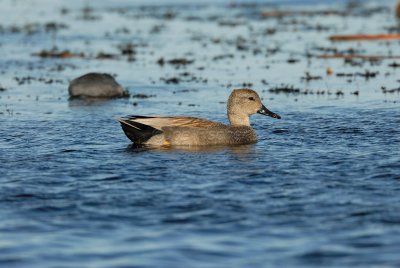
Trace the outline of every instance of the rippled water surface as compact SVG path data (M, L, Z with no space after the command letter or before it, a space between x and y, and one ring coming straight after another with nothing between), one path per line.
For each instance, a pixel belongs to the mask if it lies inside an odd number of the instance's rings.
M393 55L399 51L398 42L349 43L330 43L326 38L332 34L362 32L367 19L370 32L383 32L397 25L391 10L394 1L371 2L350 16L322 16L262 19L254 15L272 6L230 6L223 2L213 5L182 5L145 9L120 1L107 7L93 5L95 20L80 20L82 4L76 1L69 4L43 0L41 5L29 9L24 1L4 1L1 13L1 30L0 121L0 267L311 267L398 267L400 263L400 91L384 92L399 87L399 70L387 66L395 60L349 64L340 59L327 60L305 57L306 52L321 53L315 46L359 49L362 54ZM242 87L244 83L258 91L267 107L283 117L280 121L254 114L252 123L259 137L258 144L235 147L181 148L163 149L134 147L124 135L115 118L128 114L190 115L226 122L226 99L233 88ZM68 81L89 71L109 72L134 95L140 93L151 97L108 100L68 100ZM86 54L85 58L44 59L31 54L51 47L55 41L58 48ZM38 32L12 31L11 26L23 27L31 23L43 24L54 21L65 23L68 27L59 31L53 41L51 34L39 27ZM159 57L167 59L184 57L195 61L187 66L158 66ZM119 54L117 46L128 42L135 45L134 59ZM296 9L343 8L343 1L328 5L311 6L296 4ZM299 88L301 93L277 93L272 90L283 84ZM98 52L117 54L114 59L95 59ZM322 77L318 80L304 81L305 72ZM364 15L363 9L381 7L380 12ZM369 80L355 73L379 72ZM164 78L179 77L179 84L167 84ZM265 30L274 28L277 33L264 35ZM334 70L332 77L326 74L327 67ZM352 73L347 78L336 73ZM288 59L297 59L296 64L288 63ZM267 51L279 48L274 55ZM69 11L60 15L62 7Z

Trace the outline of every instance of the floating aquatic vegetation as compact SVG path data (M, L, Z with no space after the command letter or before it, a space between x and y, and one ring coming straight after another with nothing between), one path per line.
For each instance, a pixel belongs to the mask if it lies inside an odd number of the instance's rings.
M84 58L86 54L82 53L77 53L71 52L68 50L59 51L57 50L51 49L53 50L42 50L42 51L38 53L34 53L31 55L43 58L63 58L61 59L70 58Z
M315 80L321 80L322 78L322 76L318 76L312 75L308 72L305 72L305 77L301 77L301 80L304 80L308 82L308 81Z

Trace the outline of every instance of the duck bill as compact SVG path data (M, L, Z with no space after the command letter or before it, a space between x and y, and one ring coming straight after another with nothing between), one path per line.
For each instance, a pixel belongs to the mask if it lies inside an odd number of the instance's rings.
M258 111L257 112L257 113L268 116L278 119L281 119L281 116L277 115L279 114L274 113L269 110L263 105L261 109Z

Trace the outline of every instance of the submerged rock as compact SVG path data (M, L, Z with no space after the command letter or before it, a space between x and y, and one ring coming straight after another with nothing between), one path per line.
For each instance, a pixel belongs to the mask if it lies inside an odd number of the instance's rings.
M81 97L104 98L129 97L129 93L120 85L116 81L111 75L104 73L89 73L72 80L70 83L68 90L71 97Z

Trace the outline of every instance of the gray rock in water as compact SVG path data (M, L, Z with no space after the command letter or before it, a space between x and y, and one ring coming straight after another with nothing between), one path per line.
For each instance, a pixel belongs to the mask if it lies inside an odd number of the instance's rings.
M72 98L77 97L102 98L129 97L129 93L120 85L116 81L111 75L104 73L89 73L75 79L71 81L68 89L69 93Z

